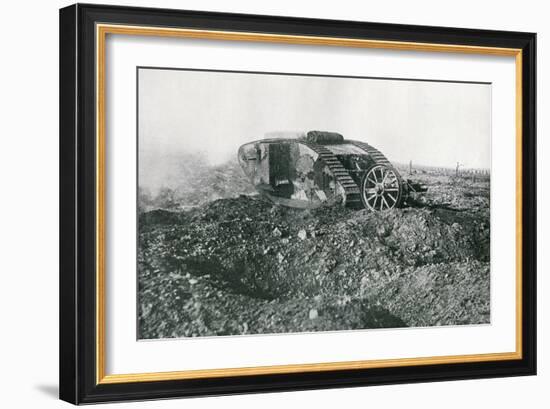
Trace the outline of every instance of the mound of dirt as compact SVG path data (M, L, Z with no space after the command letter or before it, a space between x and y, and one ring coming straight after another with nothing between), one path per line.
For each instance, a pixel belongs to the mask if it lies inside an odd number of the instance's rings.
M139 333L142 338L318 331L413 326L476 324L489 322L489 217L488 198L482 194L470 195L444 182L442 190L413 203L415 207L379 212L349 210L338 206L305 211L277 206L257 196L242 196L217 200L186 211L176 212L158 210L141 214L138 257L139 291Z

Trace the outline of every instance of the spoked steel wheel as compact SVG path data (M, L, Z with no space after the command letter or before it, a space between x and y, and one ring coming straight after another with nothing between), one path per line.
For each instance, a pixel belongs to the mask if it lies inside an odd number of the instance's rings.
M378 211L391 209L399 205L401 198L401 188L400 181L395 170L383 165L376 165L368 170L362 181L361 198L365 207L369 209Z

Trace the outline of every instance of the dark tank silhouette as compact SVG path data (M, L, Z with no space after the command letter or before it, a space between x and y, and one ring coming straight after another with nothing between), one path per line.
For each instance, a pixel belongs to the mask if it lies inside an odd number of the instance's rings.
M310 131L305 134L290 138L283 137L269 138L248 143L238 149L238 160L245 173L258 191L276 203L291 207L310 209L325 205L340 203L352 208L366 208L372 210L386 210L403 206L411 192L422 192L426 190L424 186L402 178L399 172L379 150L364 142L344 139L340 133L320 131Z

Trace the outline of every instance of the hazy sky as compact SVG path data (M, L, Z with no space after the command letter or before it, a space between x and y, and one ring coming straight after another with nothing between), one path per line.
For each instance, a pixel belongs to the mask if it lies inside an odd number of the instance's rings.
M346 138L366 141L381 150L391 161L406 162L410 160L418 164L454 167L458 161L466 167L490 168L491 120L491 86L487 84L474 84L366 79L318 77L152 69L140 69L138 85L139 97L139 135L140 181L147 182L147 173L155 173L157 181L163 172L163 158L201 150L207 152L212 163L217 164L235 156L240 145L249 141L260 139L268 132L322 130L339 132Z

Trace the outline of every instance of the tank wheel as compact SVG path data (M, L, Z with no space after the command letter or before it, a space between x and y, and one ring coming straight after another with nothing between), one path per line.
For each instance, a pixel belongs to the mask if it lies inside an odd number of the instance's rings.
M367 171L362 180L361 185L361 199L365 207L371 210L379 211L391 209L400 205L401 198L402 194L400 181L395 170L384 165L375 165Z

